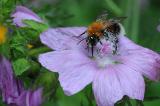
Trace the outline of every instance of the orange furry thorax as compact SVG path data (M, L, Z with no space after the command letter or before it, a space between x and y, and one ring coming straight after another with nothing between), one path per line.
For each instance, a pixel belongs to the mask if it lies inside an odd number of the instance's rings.
M102 30L104 29L106 25L105 26L104 22L93 22L88 28L87 30L88 36L96 36L100 37L103 36Z

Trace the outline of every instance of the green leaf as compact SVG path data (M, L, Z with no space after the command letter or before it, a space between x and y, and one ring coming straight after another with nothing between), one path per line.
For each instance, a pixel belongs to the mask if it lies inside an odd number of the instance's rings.
M33 29L36 30L41 33L42 32L49 28L50 27L46 24L34 21L35 20L23 20L23 21L27 26L28 27Z
M9 22L8 19L12 18L10 16L15 7L16 3L16 0L0 0L0 12L1 10L0 15L0 23L8 23Z
M17 34L17 35L14 36L12 40L12 45L16 45L14 46L21 45L25 45L26 41L24 37L20 35L19 31Z
M13 68L16 76L20 75L24 72L28 70L31 66L31 65L28 60L24 58L19 58L21 59L17 59L17 60L13 62Z
M1 45L0 46L0 54L2 54L7 57L9 58L10 56L10 51L9 53L10 50L8 42L5 43Z
M23 28L19 28L19 30L21 34L22 36L23 34L23 37L27 40L33 42L37 42L35 41L39 40L40 31L39 33L37 30L27 27L21 27Z
M10 43L10 47L12 51L12 53L16 59L18 56L18 58L21 57L25 56L27 52L27 47L26 49L27 41L25 38L26 37L21 36L19 32L14 36L13 37Z

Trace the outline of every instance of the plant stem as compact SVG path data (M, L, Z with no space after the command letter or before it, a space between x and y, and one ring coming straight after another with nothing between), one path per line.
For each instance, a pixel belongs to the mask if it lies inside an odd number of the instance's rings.
M52 50L51 49L47 47L38 47L40 48L36 48L29 51L28 54L30 56L35 56L41 53L47 52Z

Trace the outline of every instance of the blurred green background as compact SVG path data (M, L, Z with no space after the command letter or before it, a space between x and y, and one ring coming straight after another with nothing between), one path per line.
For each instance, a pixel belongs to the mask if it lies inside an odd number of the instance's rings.
M160 0L19 0L18 5L23 5L31 9L35 12L52 27L83 26L87 26L94 21L95 21L96 17L102 13L103 11L107 11L109 15L109 18L119 17L124 16L128 17L122 22L126 30L127 36L135 42L143 46L151 49L155 51L160 53L160 32L157 31L157 27L160 23ZM92 90L91 85L90 85L81 92L73 96L67 97L69 96L65 96L61 88L59 86L53 96L51 94L51 98L46 99L46 100L42 106L95 106L95 102L92 93L91 88ZM146 96L144 104L146 106L160 106L160 84L158 81L157 83L153 83L148 85L146 91ZM4 106L3 105L0 101L0 106ZM135 105L134 101L135 100L131 100ZM46 85L50 87L50 86L52 85ZM47 89L51 91L53 90L49 89ZM124 106L123 104L120 106ZM125 106L129 106L131 105L127 105ZM44 82L41 83L45 83L45 80ZM50 78L45 78L48 79ZM94 100L89 100L92 99ZM141 105L136 105L139 106Z

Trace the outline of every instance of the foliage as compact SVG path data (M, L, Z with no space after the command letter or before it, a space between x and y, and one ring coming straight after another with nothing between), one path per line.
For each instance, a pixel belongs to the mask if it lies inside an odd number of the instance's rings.
M31 66L28 60L24 58L19 58L19 59L13 62L13 68L15 71L15 75L17 75L17 76L22 74L24 72L28 70Z

